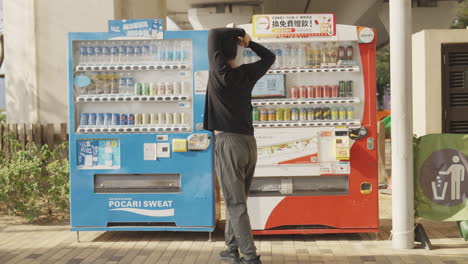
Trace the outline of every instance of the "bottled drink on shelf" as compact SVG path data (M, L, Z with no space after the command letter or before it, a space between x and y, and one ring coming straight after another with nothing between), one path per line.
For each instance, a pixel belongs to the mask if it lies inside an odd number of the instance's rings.
M167 54L165 42L161 41L159 41L158 44L159 44L158 49L158 58L160 63L164 63L167 62Z
M324 64L328 64L330 62L329 45L328 43L327 43L323 45L321 49L321 63Z
M102 48L99 44L100 43L96 42L94 48L94 55L95 59L94 60L96 64L101 64L103 63L103 59Z
M142 46L140 42L136 42L134 46L134 55L132 59L132 61L136 63L140 63L142 59Z
M341 61L345 61L346 59L346 51L344 46L339 46L338 49L338 60Z
M353 53L353 48L350 44L346 49L346 60L351 61L353 60L353 56L354 52Z
M306 45L302 44L299 44L298 49L298 66L299 68L303 68L307 67L307 58Z
M133 90L135 82L134 78L129 76L130 75L126 75L128 76L126 79L126 94L129 95L133 95Z
M143 42L141 48L141 62L143 62L147 63L151 61L150 47L148 43L147 42Z
M183 42L182 40L181 51L181 59L183 63L187 63L190 57L191 51L190 41L184 40Z
M113 63L118 63L119 53L119 46L118 48L117 43L113 42L110 47L110 55L109 62L115 64Z
M168 41L165 46L166 48L166 57L167 63L173 63L174 61L174 44L176 44L172 41Z
M276 58L274 68L278 69L282 68L283 62L284 61L283 54L280 44L273 45L274 53L276 56Z
M121 75L119 79L118 85L119 93L119 94L126 95L127 93L127 77L126 79L125 75Z
M112 72L111 77L111 93L114 94L120 94L120 87L119 89L120 83L120 74L119 74L116 72Z
M82 43L79 48L79 64L87 64L88 62L88 58L87 47Z
M106 45L104 46L102 46L102 56L101 63L106 64L104 63L109 63L110 61L111 50L110 52L111 47Z
M92 64L95 63L95 51L93 45L92 47L92 42L88 42L86 43L87 55L87 62L88 64Z
M126 63L130 63L133 62L133 59L135 55L135 48L132 44L131 42L128 42L126 46L126 56L125 61Z
M285 69L290 68L290 63L291 59L290 52L290 48L287 44L283 44L282 46L283 56L283 64L281 68Z
M337 65L336 64L338 60L338 47L336 42L331 42L333 43L329 43L328 49L329 55L329 63L333 64Z
M118 56L118 60L121 64L122 63L126 62L127 58L127 48L122 42L122 45L119 45L118 48L119 49L118 52L119 52Z
M322 50L320 45L318 44L314 44L313 49L313 67L319 68L320 66L321 68L322 58Z

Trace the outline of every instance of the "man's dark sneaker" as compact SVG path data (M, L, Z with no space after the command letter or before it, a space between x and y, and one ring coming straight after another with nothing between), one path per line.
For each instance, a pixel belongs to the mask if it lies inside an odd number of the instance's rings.
M257 256L256 258L248 260L244 259L244 257L241 258L240 261L241 264L262 264L261 259L260 261L260 256Z
M232 250L227 249L220 252L220 254L219 254L222 259L231 263L236 264L240 263L240 257L238 249Z

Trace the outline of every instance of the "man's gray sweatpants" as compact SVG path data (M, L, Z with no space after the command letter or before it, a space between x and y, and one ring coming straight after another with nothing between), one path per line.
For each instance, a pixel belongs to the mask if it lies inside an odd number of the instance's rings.
M225 132L216 135L215 144L215 157L216 171L224 197L227 211L226 218L225 236L226 244L229 249L239 249L246 259L252 259L257 256L247 209L247 205L246 201L254 173L257 160L257 148L254 136Z

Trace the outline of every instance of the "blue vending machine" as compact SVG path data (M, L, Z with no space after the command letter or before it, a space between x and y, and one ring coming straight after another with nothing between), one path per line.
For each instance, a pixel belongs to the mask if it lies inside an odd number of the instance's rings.
M142 36L133 37L145 31L137 27L155 22L143 20L110 27L110 33L69 33L69 97L71 216L71 231L152 230L158 231L199 231L212 232L216 226L213 166L213 148L211 132L202 130L203 114L208 66L207 51L207 31L160 31L154 28ZM132 32L119 29L136 29Z

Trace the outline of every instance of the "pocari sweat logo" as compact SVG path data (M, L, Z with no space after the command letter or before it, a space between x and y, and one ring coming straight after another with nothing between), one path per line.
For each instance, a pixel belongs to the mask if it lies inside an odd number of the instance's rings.
M110 198L108 202L108 206L111 211L123 211L141 215L156 217L165 217L174 216L175 210L173 207L173 201L167 200L132 200L132 198Z
M111 26L110 29L111 32L118 32L116 33L121 32L121 28L117 26Z

